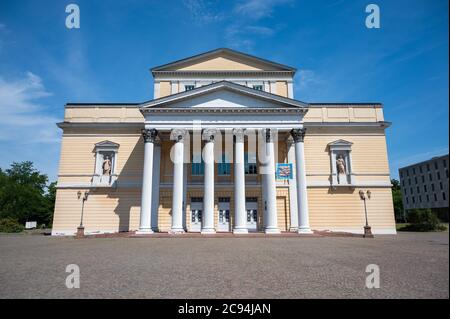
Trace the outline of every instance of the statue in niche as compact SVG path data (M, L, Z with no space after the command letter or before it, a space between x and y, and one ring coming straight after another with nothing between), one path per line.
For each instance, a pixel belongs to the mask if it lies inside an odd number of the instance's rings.
M106 155L102 164L102 167L103 175L111 175L112 165L111 159L109 155Z
M343 174L346 175L346 168L345 161L343 155L339 155L336 161L337 169L339 175Z

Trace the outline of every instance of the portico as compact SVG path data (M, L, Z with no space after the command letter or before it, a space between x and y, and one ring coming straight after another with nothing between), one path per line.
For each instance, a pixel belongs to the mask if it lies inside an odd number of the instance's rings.
M258 230L275 234L279 233L277 207L277 186L275 166L278 160L277 148L279 143L286 143L288 138L294 140L296 169L297 209L300 223L299 232L310 233L307 200L303 140L305 132L303 125L303 117L307 110L307 105L301 102L257 91L224 81L189 92L182 93L146 103L141 106L141 111L145 118L145 128L142 132L145 145L141 215L138 234L148 232L148 225L152 225L151 217L158 214L149 212L148 203L152 202L153 188L159 188L160 181L147 173L152 171L155 147L147 144L168 140L172 141L171 150L171 159L173 163L171 221L170 233L179 233L193 230L185 228L186 210L186 200L184 196L188 187L183 177L187 174L193 153L200 154L204 166L201 226L201 234L213 234L219 229L214 217L214 206L218 196L215 195L215 169L217 161L233 166L234 176L232 180L234 205L229 211L234 222L228 230L237 233L248 233L247 219L254 219L253 215L248 216L246 206L245 149L255 149L258 174L258 182L252 186L260 189L261 196L256 200L263 206L262 219ZM223 218L230 218L225 210ZM225 159L224 153L231 155ZM202 100L196 105L195 100Z

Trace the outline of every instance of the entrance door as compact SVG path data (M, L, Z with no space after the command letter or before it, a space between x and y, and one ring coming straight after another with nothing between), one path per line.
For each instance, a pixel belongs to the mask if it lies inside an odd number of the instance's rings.
M191 218L190 231L193 232L199 232L201 231L202 219L203 203L203 199L201 198L191 198Z
M248 231L257 231L258 211L258 207L257 198L247 198L246 203L247 221L247 225Z
M219 209L218 222L218 226L217 230L223 232L229 232L230 230L230 198L219 198L219 204L218 211Z

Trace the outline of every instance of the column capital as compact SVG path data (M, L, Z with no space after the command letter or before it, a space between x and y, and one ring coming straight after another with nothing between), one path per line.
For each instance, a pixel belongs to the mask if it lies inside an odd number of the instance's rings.
M303 128L299 129L292 129L290 133L293 138L295 143L300 142L304 142L305 132L306 134L306 128Z
M208 142L214 142L215 136L215 135L219 133L219 130L218 130L214 128L207 128L202 131L202 139Z
M183 141L183 140L187 134L187 133L186 129L173 129L170 134L170 139L175 141L178 142Z
M155 129L142 129L142 131L141 132L145 143L152 143L156 142L158 134L158 131Z
M275 135L275 131L272 129L263 129L263 131L265 138L266 143L273 142L274 140Z
M233 134L236 138L236 142L244 142L245 130L246 129L240 128L234 128L232 132Z

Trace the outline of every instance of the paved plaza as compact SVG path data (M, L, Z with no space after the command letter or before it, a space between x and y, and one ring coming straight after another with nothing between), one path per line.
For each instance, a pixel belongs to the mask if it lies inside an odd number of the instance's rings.
M354 237L299 237L209 238L61 238L37 235L12 235L0 234L0 298L449 298L449 233L400 233L396 236L379 236L373 239ZM66 288L66 267L70 264L77 264L80 270L80 289L70 289ZM377 264L380 270L380 289L365 288L368 264Z

